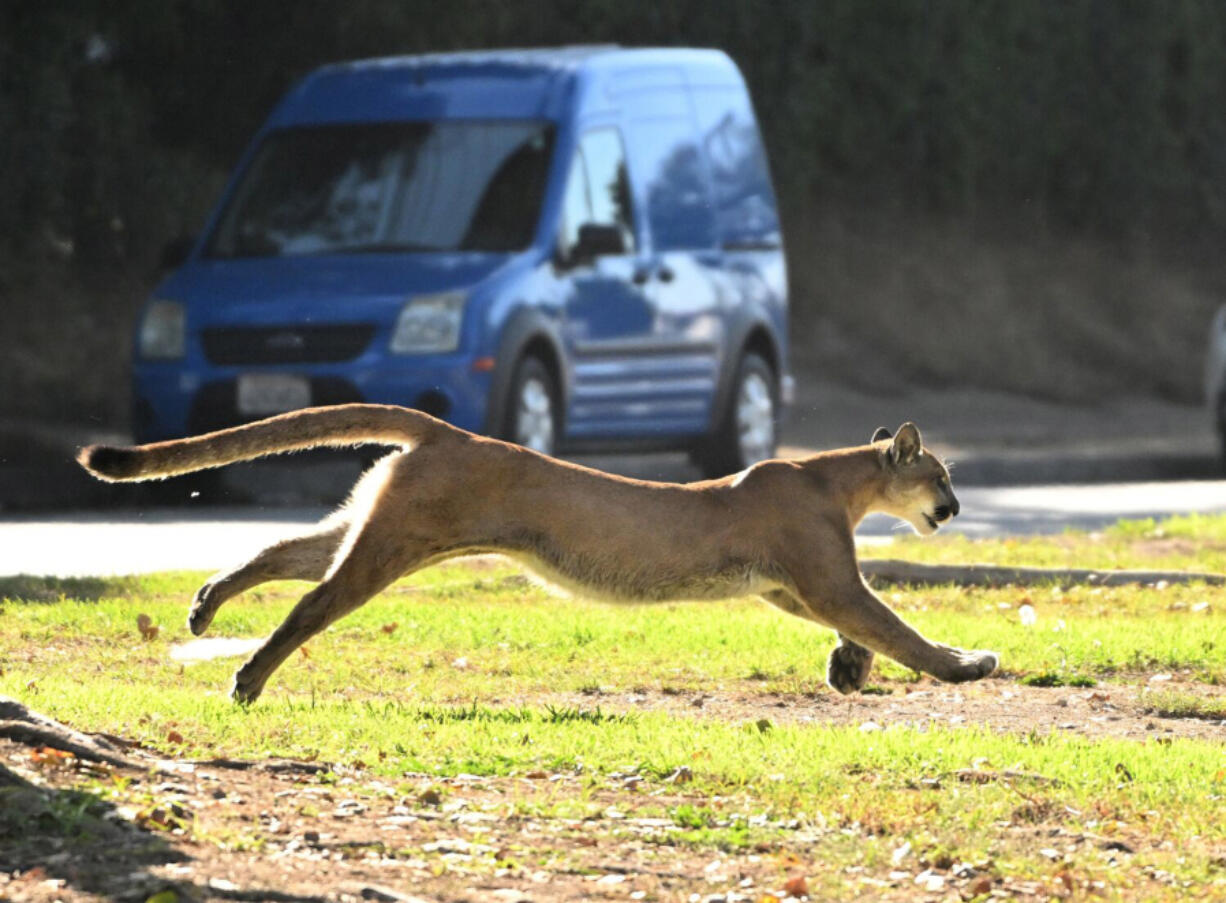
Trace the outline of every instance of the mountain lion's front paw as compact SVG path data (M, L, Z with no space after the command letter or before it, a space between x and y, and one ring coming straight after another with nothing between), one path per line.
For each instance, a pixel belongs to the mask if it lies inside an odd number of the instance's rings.
M830 687L845 695L861 690L867 682L872 666L874 655L870 650L844 639L829 655L826 681Z

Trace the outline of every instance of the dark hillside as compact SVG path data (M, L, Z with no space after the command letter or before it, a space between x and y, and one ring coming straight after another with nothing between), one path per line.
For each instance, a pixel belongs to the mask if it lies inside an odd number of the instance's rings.
M785 2L560 0L500 4L376 1L206 4L184 0L85 0L75 3L6 3L0 7L0 291L8 325L0 334L0 417L31 415L123 425L127 406L124 370L132 316L153 282L160 249L169 238L196 230L250 133L293 80L320 63L352 57L446 49L603 41L721 46L742 66L756 98L786 219L795 300L796 358L818 376L883 389L902 381L923 385L967 384L1078 400L1139 392L1189 402L1197 397L1206 324L1226 285L1226 265L1214 251L1226 233L1226 6L1204 0L1151 4L937 0L931 3Z

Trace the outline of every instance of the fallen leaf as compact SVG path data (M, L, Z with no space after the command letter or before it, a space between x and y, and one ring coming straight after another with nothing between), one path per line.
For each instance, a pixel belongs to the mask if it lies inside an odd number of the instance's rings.
M37 765L59 765L64 764L76 758L73 754L53 747L42 746L30 750L30 758Z
M973 881L967 889L972 897L985 895L991 892L993 884L993 879L989 876L981 876Z
M305 646L300 646L298 650L303 658L310 659L310 654L308 648L304 645Z
M167 742L176 744L180 744L184 743L184 737L177 731L173 729L169 729L166 735Z
M145 827L151 825L163 828L167 828L171 827L170 817L167 811L159 807L155 807L138 814L136 820L138 825Z
M787 894L793 897L800 897L807 896L809 892L806 876L802 875L794 875L784 882L784 889Z
M142 613L137 616L137 626L143 640L150 641L156 638L159 632L159 627L153 623L151 617L146 614Z
M398 627L398 622L393 622L382 625L381 630L384 634L390 635L394 633Z

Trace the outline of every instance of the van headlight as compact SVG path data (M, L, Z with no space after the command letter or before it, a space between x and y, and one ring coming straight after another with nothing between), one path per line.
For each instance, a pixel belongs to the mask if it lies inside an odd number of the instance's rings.
M398 354L435 353L454 351L459 345L460 328L466 295L461 292L447 292L438 294L419 296L408 302L401 311L395 325L390 344L391 351Z
M141 357L148 359L170 360L182 358L185 354L186 340L186 319L184 307L181 303L167 300L154 300L147 308L139 330L138 346Z

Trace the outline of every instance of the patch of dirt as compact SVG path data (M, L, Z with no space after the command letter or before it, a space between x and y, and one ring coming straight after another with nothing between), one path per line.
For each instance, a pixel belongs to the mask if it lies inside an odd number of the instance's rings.
M372 776L360 765L330 768L314 763L165 760L137 747L124 750L138 768L100 766L60 753L0 740L0 899L18 901L351 901L513 901L641 899L727 903L826 896L810 867L821 842L869 830L863 826L812 821L771 822L768 815L751 816L749 842L724 849L684 844L686 826L659 814L684 804L710 811L722 801L690 791L684 769L663 779L634 773L592 777L568 771L506 777L406 775L395 780ZM1177 680L1152 680L1142 686L1028 687L1002 678L956 687L929 682L889 686L889 694L850 697L650 690L515 700L506 703L571 705L608 711L663 711L683 717L755 722L855 725L869 732L904 725L917 728L985 726L1007 732L1053 731L1161 742L1184 737L1221 737L1221 723L1192 718L1159 718L1146 713L1145 685L1204 695L1205 687ZM904 862L835 868L837 881L877 900L966 899L993 891L1014 900L1068 896L1067 887L1000 876L989 863L928 862L919 851ZM1042 825L1045 846L1098 849L1105 856L1131 857L1138 840L1071 833L1053 816ZM1029 816L999 830L1028 836L1038 829ZM962 780L999 780L1008 775L978 771Z
M1129 551L1137 555L1157 558L1181 556L1190 557L1207 552L1219 552L1226 548L1226 544L1176 537L1155 537L1135 541L1129 545Z
M1152 714L1149 695L1158 692L1211 697L1213 689L1173 674L1152 674L1136 683L1103 683L1094 687L1028 686L1008 678L991 678L968 684L948 685L924 677L917 683L880 685L877 692L842 696L824 690L810 695L778 694L767 696L750 692L719 693L644 690L640 692L590 693L561 696L567 705L582 708L597 704L607 712L656 710L680 716L716 718L732 722L755 722L762 718L785 723L889 727L904 726L920 729L978 726L1003 732L1020 733L1057 731L1095 739L1110 737L1135 740L1185 738L1222 739L1225 723L1216 719L1162 717ZM523 699L516 704L532 705L541 700Z

